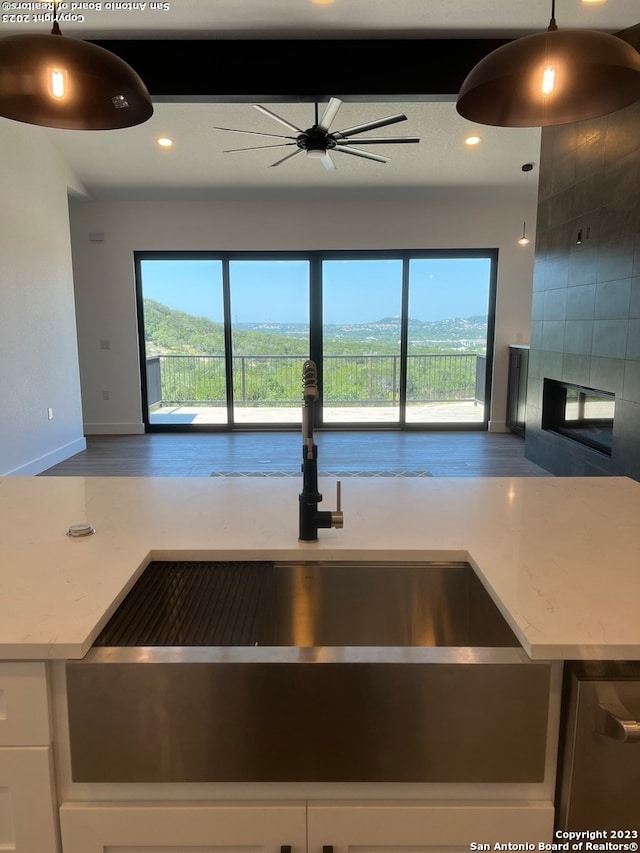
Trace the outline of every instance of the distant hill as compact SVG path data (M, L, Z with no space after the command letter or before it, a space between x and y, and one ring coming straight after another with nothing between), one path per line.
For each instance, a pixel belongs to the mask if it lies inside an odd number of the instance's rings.
M166 306L153 300L144 299L145 334L147 347L147 355L165 354L212 355L224 354L224 329L222 323L216 323L205 317L198 317ZM308 351L307 339L286 336L277 330L267 332L238 329L234 331L233 342L233 351L235 355L255 355L259 354L298 355L305 357Z
M224 332L222 324L170 308L154 300L144 299L145 331L148 355L167 354L193 354L214 355L224 353ZM408 320L408 336L411 352L416 353L455 351L484 352L486 343L486 315L433 321ZM234 323L233 340L234 355L292 355L305 357L308 351L308 327L304 324L270 322L266 323ZM324 327L326 354L363 354L375 352L380 354L397 352L400 335L400 317L385 317L373 323L328 325Z

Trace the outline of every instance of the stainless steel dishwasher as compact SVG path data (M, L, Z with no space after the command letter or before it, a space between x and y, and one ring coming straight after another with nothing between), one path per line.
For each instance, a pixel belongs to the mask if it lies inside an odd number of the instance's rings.
M590 661L567 665L566 687L567 693L557 801L557 829L604 831L603 837L618 842L637 841L640 833L640 662L604 662Z

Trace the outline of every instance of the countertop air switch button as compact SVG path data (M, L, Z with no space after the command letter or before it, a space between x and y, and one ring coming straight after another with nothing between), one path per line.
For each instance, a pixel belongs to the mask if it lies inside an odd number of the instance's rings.
M92 535L96 532L92 525L88 523L74 523L68 528L67 535L73 538L80 538Z

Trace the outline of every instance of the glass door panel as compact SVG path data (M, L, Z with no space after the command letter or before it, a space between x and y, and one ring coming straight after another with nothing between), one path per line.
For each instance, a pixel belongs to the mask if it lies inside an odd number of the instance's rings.
M233 419L236 424L269 423L300 423L302 408L301 378L303 361L309 358L309 262L305 260L282 260L231 260L229 264L233 383Z
M144 342L147 417L149 425L227 424L228 419L222 275L222 262L217 260L147 260L140 260L140 279Z
M409 269L408 325L406 381L406 423L440 423L481 422L485 420L485 385L491 270L491 258L457 258L411 259Z
M400 415L400 351L402 295L402 259L350 259L346 260L325 260L322 264L322 288L323 310L322 336L323 356L322 384L323 392L323 423L334 424L398 423Z

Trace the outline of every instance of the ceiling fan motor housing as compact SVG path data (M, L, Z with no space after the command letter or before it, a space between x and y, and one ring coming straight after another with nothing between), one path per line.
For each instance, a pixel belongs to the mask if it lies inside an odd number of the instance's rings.
M324 131L319 130L316 126L307 130L296 138L296 143L299 148L306 151L318 151L325 152L334 148L337 143L334 137Z

